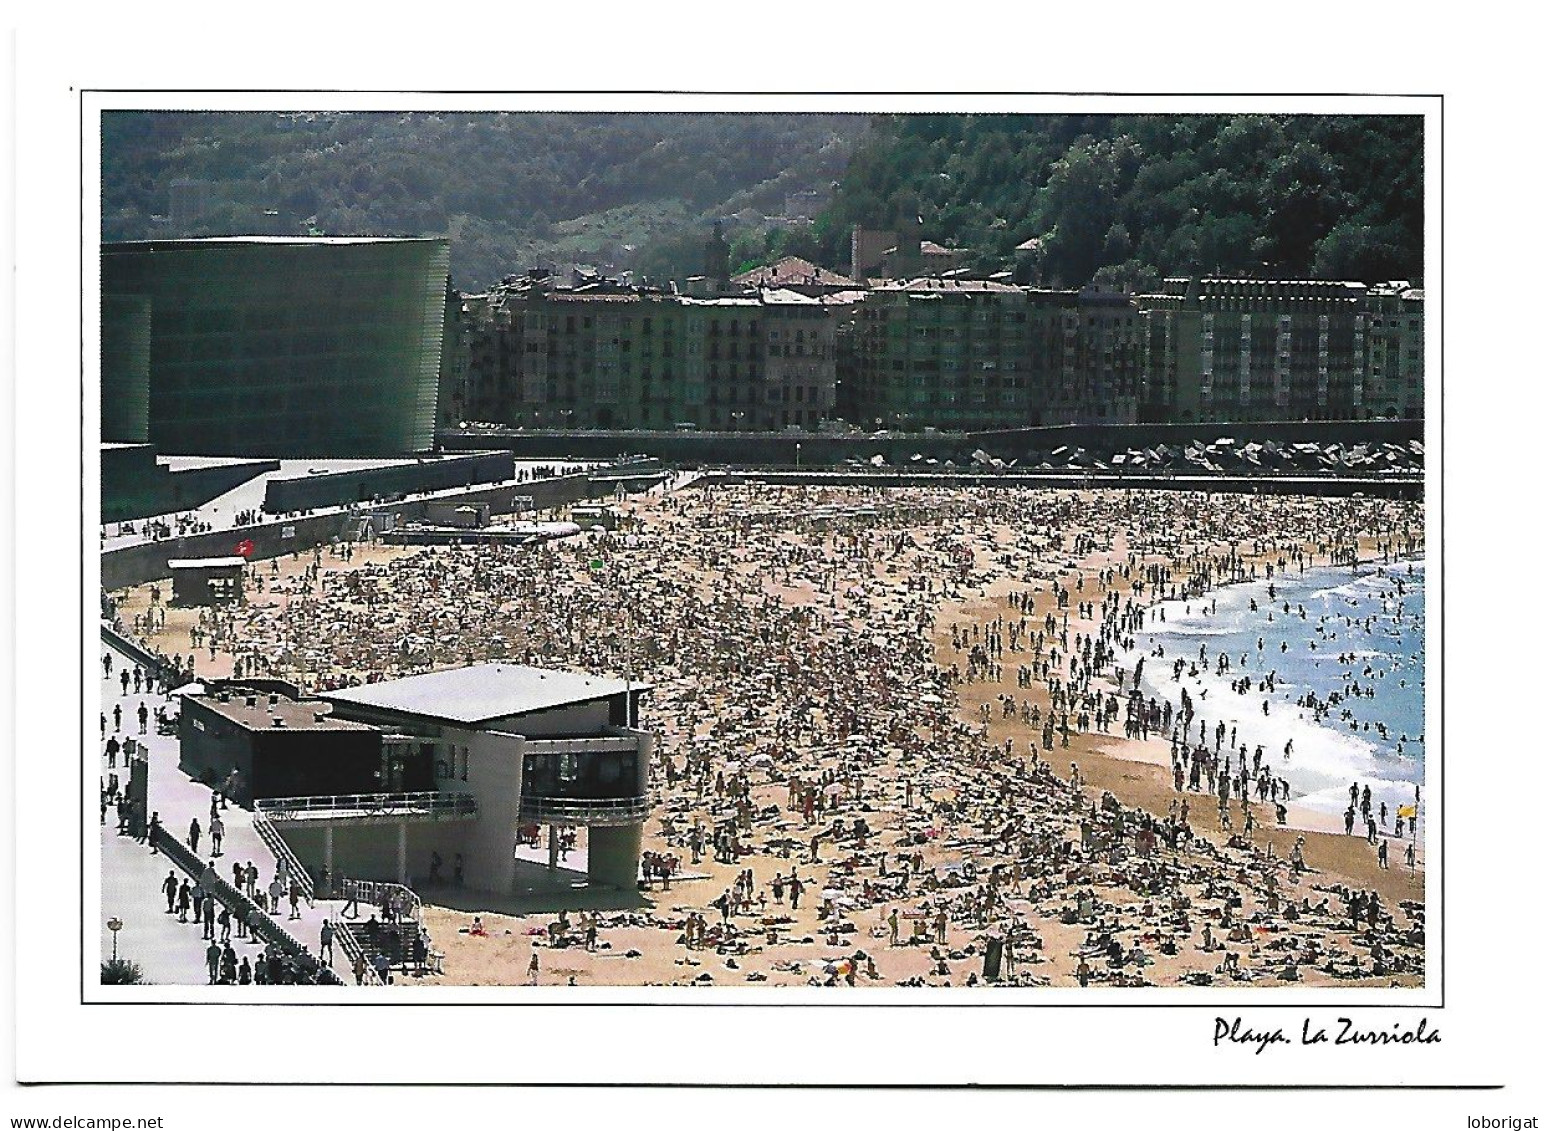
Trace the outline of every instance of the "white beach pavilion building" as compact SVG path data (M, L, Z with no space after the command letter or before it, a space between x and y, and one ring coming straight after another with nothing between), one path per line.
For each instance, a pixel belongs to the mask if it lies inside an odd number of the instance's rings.
M560 828L580 826L587 830L587 878L590 885L636 889L643 827L649 808L647 783L654 738L637 727L639 699L649 685L579 673L495 663L435 672L320 694L336 718L370 724L384 731L381 781L367 794L351 798L295 798L268 803L266 811L302 859L337 876L411 883L427 874L433 853L443 859L442 882L452 882L453 862L461 856L463 885L474 890L512 894L517 882L516 848L521 829L548 825L549 868L557 866Z

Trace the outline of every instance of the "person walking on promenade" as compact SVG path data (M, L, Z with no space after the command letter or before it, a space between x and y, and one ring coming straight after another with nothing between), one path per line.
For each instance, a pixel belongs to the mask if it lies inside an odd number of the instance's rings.
M528 984L536 987L539 983L539 957L535 947L533 948L528 968Z
M354 960L353 971L357 986L362 985L364 980L366 965L365 957L363 951L357 953Z
M319 938L320 944L320 956L324 962L331 966L333 961L333 951L334 929L328 919L322 922Z
M103 657L104 680L110 678L111 674L113 661L111 653L106 653Z
M160 886L166 898L166 913L170 914L174 913L178 886L174 871L170 869L167 876Z
M192 899L189 883L186 878L180 884L178 890L178 918L180 923L187 923Z
M232 925L232 917L229 909L223 907L217 918L217 923L220 929L220 942L224 944L230 941Z
M120 677L120 682L123 695L127 696L129 692L130 674L128 668L121 670Z
M212 856L222 856L222 843L225 829L223 821L217 816L211 822L209 828L213 851Z
M197 817L191 818L187 839L191 851L196 855L198 854L199 842L201 831L201 827Z
M1378 864L1380 868L1385 869L1389 868L1389 863L1388 842L1384 838L1379 844L1377 854Z
M108 769L116 769L118 751L122 748L116 736L110 736L106 744L106 749Z
M145 702L142 699L137 709L137 713L139 728L139 734L143 735L147 734L148 712Z
M284 887L280 878L277 874L268 887L269 903L269 910L271 914L278 914L284 898Z
M221 946L212 940L207 947L205 953L209 980L209 984L217 984L222 954Z
M216 919L216 907L217 901L212 893L206 896L203 909L203 930L202 937L214 940L214 931Z
M302 892L298 879L291 879L289 891L289 899L291 911L289 916L289 920L296 920L301 918L299 904Z
M121 731L122 719L122 708L120 704L115 703L112 711L114 722L114 728L115 732Z

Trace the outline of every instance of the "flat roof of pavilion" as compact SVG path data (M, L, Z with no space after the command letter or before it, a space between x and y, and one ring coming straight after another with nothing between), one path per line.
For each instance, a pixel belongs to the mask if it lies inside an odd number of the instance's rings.
M623 693L649 690L649 684L589 674L503 663L489 663L439 671L324 693L319 698L335 703L352 704L470 725L609 698Z
M267 693L238 687L231 688L229 697L223 701L219 695L202 695L190 697L197 703L247 730L268 733L274 731L344 731L377 732L378 728L350 720L332 717L330 704L313 699L296 701L278 695L272 704ZM246 705L249 698L254 702L252 706Z

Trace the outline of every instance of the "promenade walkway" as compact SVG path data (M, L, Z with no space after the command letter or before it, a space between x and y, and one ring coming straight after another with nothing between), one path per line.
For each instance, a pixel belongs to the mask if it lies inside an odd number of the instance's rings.
M117 649L103 645L97 666L106 731L98 740L98 750L114 730L113 707L121 709L120 741L130 736L145 749L148 763L148 810L159 815L162 826L186 845L190 822L197 817L201 828L198 855L211 863L222 878L231 881L234 863L257 866L260 886L266 889L278 866L273 854L254 828L252 812L233 803L218 811L226 829L220 854L216 857L208 831L212 790L180 770L178 737L155 733L154 714L158 705L176 709L171 697L149 692L122 691L120 672L135 662ZM117 835L112 810L102 832L103 922L115 916L124 922L118 941L119 955L141 963L147 982L181 984L207 984L200 927L176 923L176 915L167 915L160 885L172 863L145 845ZM324 919L337 919L342 902L320 900L311 908L302 900L300 919L290 920L288 902L270 915L312 954L319 955L319 935ZM139 733L138 707L143 700L151 717L146 734ZM101 927L103 960L112 955L112 933ZM240 942L232 935L238 954L262 952L262 945ZM353 981L336 944L333 965L340 974ZM111 677L102 678L101 653L113 655ZM186 938L187 960L177 955L179 938ZM101 776L107 775L105 755L100 756ZM119 761L121 783L129 777Z

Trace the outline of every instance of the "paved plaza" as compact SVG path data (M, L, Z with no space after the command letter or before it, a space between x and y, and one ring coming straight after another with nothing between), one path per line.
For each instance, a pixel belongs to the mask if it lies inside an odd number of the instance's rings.
M97 667L106 729L97 742L99 752L109 735L133 739L145 749L148 763L148 810L159 815L161 825L185 844L191 820L198 818L202 831L198 852L229 883L234 862L255 864L262 888L275 876L276 859L253 825L253 813L233 803L219 811L225 828L221 854L214 857L207 828L213 791L180 770L178 737L156 733L154 718L158 705L175 712L173 697L149 691L123 693L119 673L134 669L135 661L120 650L104 644L102 652L112 656L112 675L103 679L100 658ZM113 954L113 938L105 923L115 917L124 923L118 935L118 956L140 963L145 982L160 984L208 984L201 927L192 922L178 923L176 915L166 913L161 886L170 867L181 881L184 874L165 856L117 832L111 807L102 828L101 958L105 961ZM310 907L302 900L299 920L289 920L289 906L271 916L315 956L323 920L338 920L342 902L319 900ZM232 934L239 958L261 954L263 946ZM146 734L139 733L138 708L143 701L150 716ZM349 974L338 947L334 948L334 967L343 975ZM105 754L99 756L100 774L105 782L108 771ZM122 728L114 731L114 706L121 710ZM127 783L128 774L120 758L119 779Z

